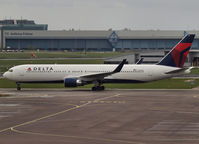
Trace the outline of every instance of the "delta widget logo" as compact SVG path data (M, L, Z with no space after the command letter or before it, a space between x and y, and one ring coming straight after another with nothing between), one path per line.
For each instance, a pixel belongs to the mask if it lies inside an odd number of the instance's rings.
M27 72L33 71L32 70L29 66L27 69Z

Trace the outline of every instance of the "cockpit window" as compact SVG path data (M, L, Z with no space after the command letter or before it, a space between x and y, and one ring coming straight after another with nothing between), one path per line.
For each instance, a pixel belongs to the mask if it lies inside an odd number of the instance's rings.
M9 69L9 72L13 72L13 69Z

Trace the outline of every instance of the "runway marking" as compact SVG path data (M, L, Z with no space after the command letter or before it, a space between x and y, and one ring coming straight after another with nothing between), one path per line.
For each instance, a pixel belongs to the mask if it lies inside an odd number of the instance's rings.
M192 97L196 98L199 98L199 95L195 95Z
M119 97L120 95L121 94L117 94L107 97L105 97L97 99L96 99L92 102L96 102L108 99L114 97Z
M111 96L97 99L93 101L89 101L86 103L81 105L77 105L74 107L60 112L43 117L30 121L14 126L11 127L0 131L0 133L5 131L10 130L16 133L25 134L37 135L44 136L62 137L69 138L81 139L94 140L100 141L115 142L123 143L136 144L134 143L139 144L144 144L144 143L128 141L122 140L118 140L102 138L85 137L75 136L58 135L54 134L35 133L34 132L22 131L16 129L16 128L26 125L34 123L40 120L41 120L55 116L56 116L63 113L76 109L86 106L92 103L93 102L101 102L99 101L104 100L115 97L117 97L121 94L118 94ZM113 102L115 102L114 100Z
M39 118L38 118L34 120L23 123L18 125L14 126L1 130L0 129L0 133L4 132L11 129L11 128L15 128L26 125L34 123L40 120L46 119L51 117L56 116L60 114L62 114L69 111L77 109L81 107L83 107L91 103L89 103L88 101L88 103L80 105L76 105L76 106L62 111L49 115Z
M7 128L0 130L0 133L13 129L19 127L34 123L41 120L56 116L70 111L81 108L82 107L89 105L92 101L88 101L87 103L80 105L75 105L75 107L70 108L56 113L52 114L42 117L35 119L31 121L28 121L24 123L17 125ZM100 98L93 101L95 101L99 102L97 101L108 99L113 97L117 97L121 94L116 94L111 96Z
M80 101L80 103L83 103L88 102L98 104L96 103L107 104L112 104L110 103L117 104L125 104L127 102L125 101Z
M50 136L57 137L70 138L79 139L94 140L100 141L113 142L123 143L136 144L146 144L144 143L136 142L121 140L110 139L104 138L99 138L89 137L73 136L62 135L50 134L36 133L32 132L24 131L17 130L13 128L10 129L10 130L16 133L25 134L37 135L42 136Z
M0 107L15 107L21 105L19 104L0 104Z
M112 96L111 96L97 99L92 101L80 101L80 103L86 103L84 102L95 103L104 103L102 104L107 103L109 104L112 103L117 104L115 103L123 104L127 102L123 101L103 101L105 100L113 97L117 97L121 94L117 94Z

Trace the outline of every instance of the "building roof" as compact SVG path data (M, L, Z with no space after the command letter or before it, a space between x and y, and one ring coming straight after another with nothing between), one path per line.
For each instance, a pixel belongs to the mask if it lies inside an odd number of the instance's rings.
M34 30L5 30L5 36L8 38L18 38L20 35L20 37L29 38L45 38L62 39L105 39L109 38L113 31L90 31L92 30L86 31L80 31L82 30L76 31L71 30L65 31L66 30L58 31L52 30L48 31ZM130 31L130 30L125 31L123 30L118 30L120 31L115 31L118 36L119 39L181 39L184 35L184 31L176 31L156 30L134 30ZM199 31L188 31L186 32L196 34L196 38L198 38L199 40Z
M1 29L6 30L46 30L48 29L48 25L46 24L37 24L32 20L28 20L24 19L18 20L11 19L9 20L0 20L0 23Z

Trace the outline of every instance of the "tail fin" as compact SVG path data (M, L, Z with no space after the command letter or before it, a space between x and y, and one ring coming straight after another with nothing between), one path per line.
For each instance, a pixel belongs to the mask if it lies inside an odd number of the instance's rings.
M189 34L185 36L171 51L158 63L158 65L162 65L176 67L182 68L183 66L190 49L195 36L195 34Z

